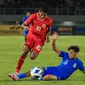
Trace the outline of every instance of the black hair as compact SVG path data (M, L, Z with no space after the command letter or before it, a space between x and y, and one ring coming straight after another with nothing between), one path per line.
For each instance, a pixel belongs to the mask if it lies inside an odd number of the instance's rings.
M40 7L39 11L44 11L42 12L46 13L48 12L48 8L45 6L41 6L43 7Z
M73 52L79 52L80 51L79 46L71 46L69 48L68 46L68 51L71 49L75 51Z

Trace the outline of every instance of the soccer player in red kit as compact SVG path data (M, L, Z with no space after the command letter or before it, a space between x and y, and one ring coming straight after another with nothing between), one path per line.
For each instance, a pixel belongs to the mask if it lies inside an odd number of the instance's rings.
M47 7L44 6L40 8L38 13L35 13L33 14L22 24L23 28L28 29L27 24L30 24L29 31L28 36L27 34L27 39L24 45L24 49L22 54L19 59L17 64L16 71L15 73L19 73L26 57L27 57L28 52L30 52L30 59L33 60L37 57L41 50L46 40L47 44L49 41L49 33L52 26L52 19L47 16L47 11L48 11ZM12 77L14 73L10 74L9 73L9 77Z

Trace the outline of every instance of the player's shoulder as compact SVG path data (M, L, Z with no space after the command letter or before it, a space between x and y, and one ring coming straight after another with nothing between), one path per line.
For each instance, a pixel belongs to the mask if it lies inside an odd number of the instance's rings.
M33 13L32 15L37 17L37 13Z
M46 17L47 19L48 20L51 22L52 22L52 20L49 16Z
M77 63L84 63L78 58L76 58Z
M37 17L37 13L33 13L32 15L31 13L31 17Z

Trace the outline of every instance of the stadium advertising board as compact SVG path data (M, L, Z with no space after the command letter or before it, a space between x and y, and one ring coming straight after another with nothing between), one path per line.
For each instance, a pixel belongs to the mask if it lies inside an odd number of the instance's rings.
M0 35L23 35L23 28L21 26L15 25L0 25Z

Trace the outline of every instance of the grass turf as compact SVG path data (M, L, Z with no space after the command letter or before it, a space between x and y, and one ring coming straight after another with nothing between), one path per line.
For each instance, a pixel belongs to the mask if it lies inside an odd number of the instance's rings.
M66 80L62 81L42 81L34 80L30 80L30 78L23 79L18 81L12 81L8 76L8 74L15 71L15 68L19 57L22 51L24 41L24 37L20 36L0 36L0 85L41 85L39 84L44 85L54 85L52 84L59 85L84 85L85 83L85 75L83 75L83 73L79 71L79 70L74 73L71 77ZM27 60L26 58L25 62L22 68L21 72L25 72L32 68L32 67L37 66L43 67L44 66L50 66L59 65L60 61L61 63L61 58L58 57L56 53L53 52L51 46L51 42L48 44L46 43L38 57L35 60L31 61L28 55ZM61 49L65 51L67 51L68 46L73 45L78 45L80 46L80 50L79 57L83 62L85 66L85 52L84 54L85 50L85 36L59 36L59 39L57 41L56 46Z

